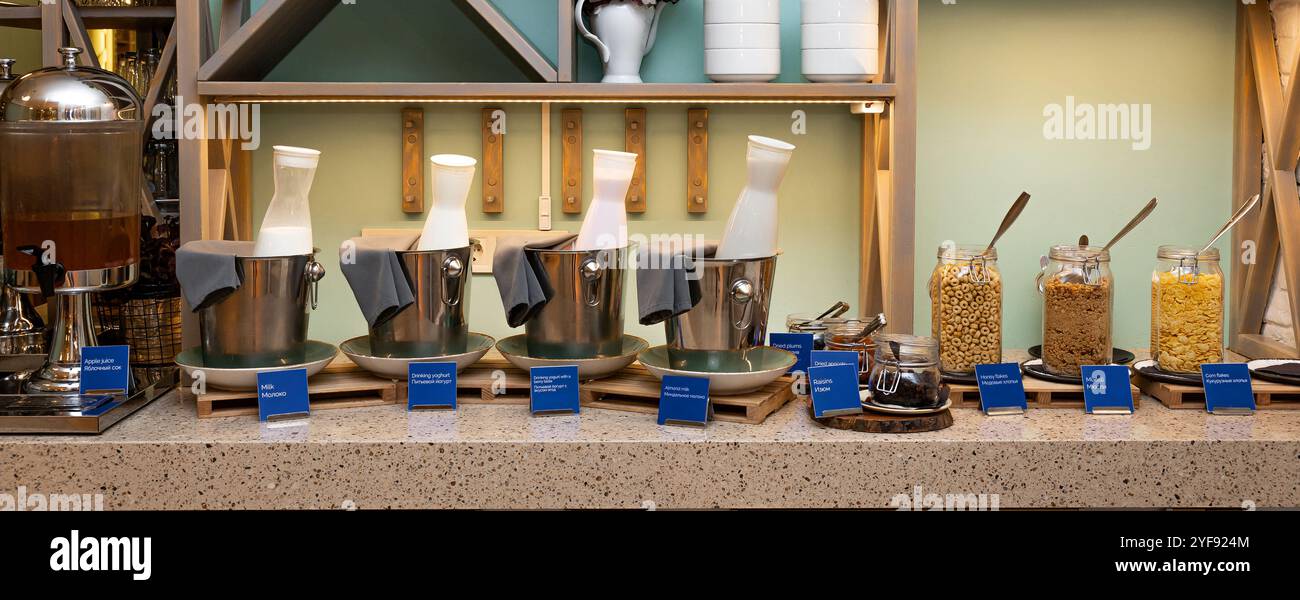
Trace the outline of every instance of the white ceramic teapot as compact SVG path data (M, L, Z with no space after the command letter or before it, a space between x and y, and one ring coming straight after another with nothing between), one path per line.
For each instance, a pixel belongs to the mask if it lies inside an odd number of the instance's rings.
M602 83L643 83L639 74L643 57L653 48L662 11L669 2L665 0L648 3L644 0L611 0L597 4L590 9L593 33L584 22L584 8L589 0L578 0L574 16L579 31L598 48L605 71Z

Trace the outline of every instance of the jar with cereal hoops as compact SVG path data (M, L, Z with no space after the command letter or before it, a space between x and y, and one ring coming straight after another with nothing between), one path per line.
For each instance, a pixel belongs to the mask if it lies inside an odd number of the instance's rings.
M1048 263L1038 277L1038 288L1044 297L1042 358L1046 370L1055 375L1080 377L1082 366L1111 364L1112 359L1114 278L1110 268L1110 254L1097 246L1059 245L1050 249Z
M932 334L939 342L941 368L944 373L960 375L974 374L976 365L1002 363L1002 284L996 249L987 249L983 246L945 244L938 249L938 261L930 279Z
M1152 279L1152 354L1160 371L1199 374L1201 364L1222 362L1224 353L1224 281L1218 249L1210 249L1203 253L1194 248L1162 245L1157 252L1157 263Z

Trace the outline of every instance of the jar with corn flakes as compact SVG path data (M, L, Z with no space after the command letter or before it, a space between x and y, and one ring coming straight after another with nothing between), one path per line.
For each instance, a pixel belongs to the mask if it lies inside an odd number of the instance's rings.
M945 244L938 249L938 261L930 279L932 334L938 341L941 368L944 373L959 375L974 374L976 365L1002 363L1002 283L995 249L982 246Z
M1222 362L1224 353L1224 281L1218 249L1211 249L1201 254L1194 248L1161 245L1157 254L1157 264L1152 277L1152 354L1160 370L1177 373L1199 374L1201 364Z

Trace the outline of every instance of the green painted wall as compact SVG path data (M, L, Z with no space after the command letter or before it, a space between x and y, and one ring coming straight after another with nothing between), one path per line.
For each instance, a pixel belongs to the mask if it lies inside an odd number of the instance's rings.
M922 291L942 240L985 243L1020 190L1029 190L1035 198L1015 229L999 245L1005 297L1005 345L1019 348L1040 340L1041 303L1034 284L1039 259L1052 244L1072 242L1085 233L1102 245L1154 195L1162 201L1154 216L1112 252L1117 281L1116 340L1129 347L1148 347L1150 277L1158 244L1202 244L1228 217L1230 203L1234 3L1215 0L1154 0L1137 4L1123 0L1053 0L1032 3L984 0L952 4L921 3L916 279ZM1128 141L1050 141L1043 138L1044 105L1065 102L1068 95L1083 103L1151 103L1153 129L1150 150L1134 151ZM918 332L929 330L929 298L922 292L916 299Z
M716 239L743 184L745 137L751 133L787 138L800 145L784 187L782 218L784 254L780 261L773 313L781 323L788 312L814 310L856 297L855 254L859 239L855 219L858 189L855 171L859 133L844 107L809 108L810 134L802 138L789 136L789 108L774 106L743 106L715 109L710 116L710 212L704 219L688 216L684 199L686 107L656 106L649 109L649 209L644 215L630 217L632 233L700 233ZM263 113L263 149L255 153L255 164L263 168L271 162L271 144L295 144L321 149L324 154L312 195L314 231L318 247L332 249L367 226L421 226L424 216L409 218L400 211L399 108L389 105L301 105L267 107ZM470 191L469 212L472 228L535 228L540 181L540 108L527 105L509 105L505 153L507 166L506 213L498 218L482 214L479 183ZM478 105L426 105L426 153L481 154ZM365 324L339 271L336 254L328 250L323 257L330 274L322 284L324 299L312 322L313 337L336 341L365 333ZM472 294L472 327L499 338L513 333L506 327L495 283L488 275L475 276ZM585 147L622 149L623 107L588 105L584 111ZM559 111L553 115L553 190L556 229L578 230L582 218L559 213ZM267 168L255 170L255 215L262 215L274 189ZM634 286L629 286L628 332L661 342L663 329L635 326ZM842 258L828 264L826 257Z

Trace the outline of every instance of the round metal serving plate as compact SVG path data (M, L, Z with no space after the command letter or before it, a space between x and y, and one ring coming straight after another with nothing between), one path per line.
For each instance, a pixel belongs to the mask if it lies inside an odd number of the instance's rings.
M1300 377L1292 377L1264 372L1260 370L1273 366L1288 364L1300 364L1300 360L1294 359L1258 359L1247 362L1247 364L1252 376L1271 382L1289 385L1295 385L1300 386Z
M1125 365L1134 361L1136 357L1133 352L1127 350L1116 348L1112 348L1112 361L1114 364ZM1028 352L1030 356L1037 359L1041 359L1042 355L1042 345L1037 345L1029 348Z
M906 408L876 404L872 401L872 397L869 390L863 389L860 392L860 400L863 408L865 409L884 414L904 416L919 416L939 413L952 407L952 401L950 397L946 398L941 406L933 408Z
M365 335L350 339L340 344L340 350L362 369L379 376L403 380L407 380L410 363L433 362L455 362L457 373L479 361L496 343L492 337L471 331L468 335L467 352L440 356L416 357L403 357L377 356L372 354L369 336Z
M706 378L710 381L709 392L714 395L733 395L747 393L760 389L786 374L797 361L797 356L787 351L770 347L753 347L743 353L737 352L734 366L738 369L726 372L710 371L704 365L696 366L688 362L686 370L671 367L667 346L658 346L641 352L637 358L654 376L661 379L666 375Z
M1035 358L1023 362L1021 365L1022 372L1037 379L1046 381L1076 385L1082 385L1082 377L1074 377L1055 374L1047 371L1041 358Z
M639 353L649 347L648 341L635 336L624 335L622 351L616 356L578 359L562 359L530 357L527 352L526 335L516 335L504 339L497 343L497 350L515 367L525 370L538 367L577 365L579 373L579 379L584 380L598 379L615 374L635 362Z
M306 346L306 361L299 364L271 365L263 367L245 368L211 368L205 367L201 348L197 347L182 351L174 361L192 378L197 371L203 371L205 384L216 388L235 391L257 390L257 374L265 372L299 369L306 369L309 378L319 373L337 356L338 350L334 345L318 341L307 341Z
M1133 364L1132 368L1136 371L1149 379L1160 382L1201 387L1203 383L1200 375L1174 373L1158 369L1153 359L1144 359Z

